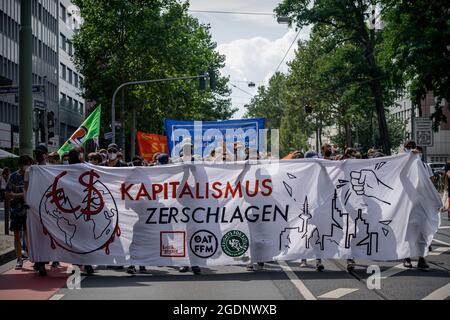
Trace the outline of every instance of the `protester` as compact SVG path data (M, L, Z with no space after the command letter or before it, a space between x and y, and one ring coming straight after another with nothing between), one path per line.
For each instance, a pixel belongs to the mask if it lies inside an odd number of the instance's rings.
M107 154L107 150L105 149L100 149L98 152L102 158L102 162L101 163L105 162L108 158Z
M60 156L57 152L53 152L48 155L48 163L54 165L60 164Z
M449 154L447 161L447 162L445 165L445 170L444 168L445 175L444 177L445 181L445 185L447 189L447 197L448 195L447 204L447 208L448 218L450 221L450 156Z
M103 159L100 153L94 152L92 152L88 154L88 160L90 164L96 165L100 165L103 161Z
M62 164L65 165L69 164L68 159L69 159L68 156L68 152L65 152L63 155L62 160Z
M131 163L131 166L143 166L143 162L141 157L137 156L134 156Z
M25 189L25 173L29 166L33 164L33 161L31 157L27 155L23 155L19 157L18 163L19 165L19 170L14 172L10 177L6 189L6 197L10 205L10 229L14 234L14 244L17 260L15 269L21 269L23 266L22 254L21 233L22 232L27 240L26 229L26 216L27 212L26 209L24 189Z
M0 201L4 201L5 199L5 192L7 184L9 180L10 175L10 171L8 167L4 167L0 176ZM5 213L6 215L6 210Z
M411 152L416 154L422 158L422 156L423 150L421 146L417 146L415 142L416 141L410 140L404 144L404 150L407 154ZM425 258L421 255L418 260L417 267L419 269L428 269L429 267L428 263L427 263ZM412 264L411 259L410 257L404 259L403 263L404 267L409 268L413 268ZM430 179L433 177L433 173L430 167L422 160L424 167L427 169L428 175ZM420 245L422 246L426 246L424 239L418 239ZM431 249L431 247L428 248Z
M321 155L323 159L331 160L332 154L332 146L330 144L326 143L324 143L321 148Z
M315 159L319 158L317 153L315 151L311 150L310 150L306 152L304 156L306 158L317 158Z
M108 155L107 160L103 163L102 164L103 166L114 167L127 167L128 165L120 160L118 157L119 151L117 144L113 143L112 143L108 145L107 153Z
M156 159L157 166L158 165L165 165L169 163L169 157L168 155L164 153L160 153Z
M39 144L34 152L35 156L35 159L38 165L46 165L48 160L48 150L45 144Z

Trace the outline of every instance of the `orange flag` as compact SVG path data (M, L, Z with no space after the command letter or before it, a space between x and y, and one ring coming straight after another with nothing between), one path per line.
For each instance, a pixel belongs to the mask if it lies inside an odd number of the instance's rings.
M168 153L167 137L162 135L145 133L143 132L137 131L137 139L141 157L148 161L152 161L154 154L159 152L164 153Z

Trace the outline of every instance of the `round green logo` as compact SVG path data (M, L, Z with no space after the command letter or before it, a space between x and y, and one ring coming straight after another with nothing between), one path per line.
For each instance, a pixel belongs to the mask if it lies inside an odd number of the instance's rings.
M232 257L237 257L243 255L248 249L249 245L249 241L246 235L242 232L238 230L231 230L222 237L221 244L222 249L225 254Z

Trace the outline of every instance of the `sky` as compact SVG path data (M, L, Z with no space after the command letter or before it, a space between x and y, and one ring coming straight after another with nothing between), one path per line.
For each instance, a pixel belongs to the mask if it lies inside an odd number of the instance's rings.
M190 0L190 13L202 23L210 25L212 38L217 44L217 50L226 57L225 66L221 71L222 76L230 76L230 87L233 107L240 108L232 118L238 119L242 117L246 111L244 105L249 103L251 99L257 92L257 86L266 85L282 60L288 49L293 42L298 32L284 24L278 24L275 15L254 15L194 12L198 10L205 11L251 12L264 13L273 13L274 8L282 1L276 0ZM296 41L308 39L309 34L309 28L303 28L279 69L282 72L287 72L287 62L293 59L297 45ZM247 86L250 81L257 85L253 88Z

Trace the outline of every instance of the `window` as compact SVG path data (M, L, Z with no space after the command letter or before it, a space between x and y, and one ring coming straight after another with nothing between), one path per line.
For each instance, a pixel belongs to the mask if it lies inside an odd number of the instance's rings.
M66 50L66 38L61 32L60 34L60 46L65 52Z
M64 93L60 93L60 102L61 106L65 107L67 102L67 97Z
M80 102L80 114L83 115L84 114L83 103Z
M77 73L75 71L74 74L74 85L77 89L79 86L79 77Z
M68 108L69 110L73 110L73 99L70 97L68 97Z
M64 5L60 4L60 19L65 22L66 22L66 7L65 9Z
M66 66L62 63L60 63L60 77L65 80L66 78Z
M76 112L78 112L78 101L74 99L73 101L74 105L73 104L74 109L72 109Z
M73 46L71 41L69 40L67 41L68 45L68 53L71 57L73 53Z
M66 68L68 69L68 81L71 85L73 81L73 72L70 68Z
M81 89L83 85L83 81L84 81L83 77L80 76L79 78L80 82L79 88Z

